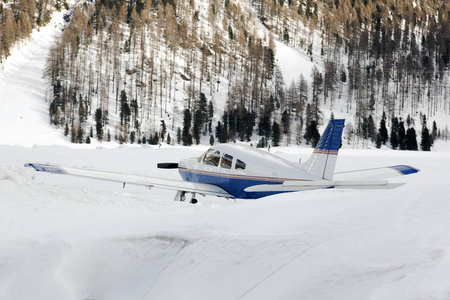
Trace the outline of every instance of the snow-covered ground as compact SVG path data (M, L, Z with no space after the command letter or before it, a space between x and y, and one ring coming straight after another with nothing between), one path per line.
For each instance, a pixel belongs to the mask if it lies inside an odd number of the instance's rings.
M421 169L420 173L395 180L407 184L392 190L323 190L292 193L255 200L229 201L213 197L200 198L198 206L173 201L174 193L156 189L152 190L119 184L60 175L42 174L22 167L24 162L33 161L178 179L177 171L156 169L156 163L200 154L204 148L167 147L163 148L72 149L58 146L38 146L33 148L1 146L0 187L0 299L448 299L450 295L450 235L450 212L448 174L450 159L448 152L410 152L342 150L338 162L338 170L407 163ZM311 150L303 148L276 148L276 153L290 160L305 159Z
M394 180L407 183L394 190L320 190L286 194L255 200L228 200L212 197L199 198L200 204L173 202L174 192L118 184L60 175L42 174L23 167L25 162L42 162L77 167L169 178L179 180L177 170L158 170L155 164L200 155L206 146L186 147L120 147L114 143L75 145L68 143L59 131L49 125L42 70L49 44L61 29L57 21L38 32L0 67L0 299L271 299L450 299L450 209L449 194L450 146L442 141L430 152L342 149L336 169L345 170L399 164L408 164L420 169L420 173ZM306 147L272 148L272 152L292 161L305 160L312 150ZM298 74L287 71L292 78L298 78Z

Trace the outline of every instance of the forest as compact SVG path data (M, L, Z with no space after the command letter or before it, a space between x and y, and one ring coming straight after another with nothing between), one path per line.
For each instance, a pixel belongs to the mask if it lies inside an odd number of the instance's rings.
M219 142L258 140L259 147L306 143L314 145L320 137L316 127L339 112L353 117L346 122L346 142L360 146L389 144L393 149L410 150L429 150L435 138L448 138L448 126L431 121L437 116L449 115L450 4L445 1L360 0L304 1L255 0L248 2L233 0L218 1L170 0L125 1L100 0L79 2L66 12L65 19L67 24L61 37L51 48L44 75L48 83L49 120L75 143L89 142L93 138L106 142L116 140L122 143L178 143L186 145L208 141L212 144ZM7 57L12 44L29 35L32 29L48 22L51 10L68 9L68 3L28 0L1 4L0 57ZM296 81L285 82L276 61L275 38L307 55L315 64L308 79L301 75ZM415 139L420 134L419 146Z

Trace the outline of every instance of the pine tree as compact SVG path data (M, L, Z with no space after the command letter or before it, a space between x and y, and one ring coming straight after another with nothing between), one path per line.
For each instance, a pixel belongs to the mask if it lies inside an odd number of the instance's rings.
M399 145L398 132L398 117L397 119L396 117L392 119L391 133L390 137L390 141L392 149L397 149Z
M304 137L305 141L306 139L306 144L307 144L311 143L312 147L315 147L320 139L320 135L318 131L316 121L314 120L310 120L312 121L308 124L307 125Z
M433 145L435 140L438 138L438 131L436 121L433 121L433 124L431 136L431 144Z
M415 151L419 149L418 148L417 142L415 129L412 127L408 129L406 133L406 150L411 150Z
M212 147L214 145L215 139L214 141L214 136L212 135L210 135L209 143Z
M164 137L167 131L167 127L164 120L161 120L161 133L160 131L162 141L164 141Z
M389 137L388 136L388 131L386 127L386 125L385 118L382 118L380 122L379 134L380 134L381 139L383 146L387 142Z
M79 125L77 131L77 141L75 142L79 143L83 143L84 131L81 126L82 125Z
M429 133L429 131L426 125L423 125L422 129L421 140L420 147L421 145L421 150L426 151L430 151L431 149L431 137Z
M398 126L398 131L399 149L402 150L406 150L406 134L404 126L404 122L402 121L401 121Z
M381 134L379 133L377 133L376 140L376 148L380 149L382 145L382 141Z
M191 146L193 142L192 139L192 135L190 132L192 117L191 113L189 109L185 109L184 111L183 124L182 138L182 142L184 146Z
M275 121L274 122L272 126L272 145L275 147L279 146L279 144L281 136L281 132L279 124Z
M67 137L69 133L69 128L67 122L65 125L64 136L66 136Z
M219 142L220 143L226 143L227 141L227 132L225 128L221 123L219 120L215 131L215 135Z
M177 132L177 144L181 144L182 140L182 136L180 127L178 127Z
M98 140L101 141L103 140L103 123L102 125L103 120L103 116L101 108L97 108L95 112L96 130Z

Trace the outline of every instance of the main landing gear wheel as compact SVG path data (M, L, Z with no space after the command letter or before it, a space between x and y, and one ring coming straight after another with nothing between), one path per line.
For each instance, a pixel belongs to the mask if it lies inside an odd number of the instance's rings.
M186 191L178 191L174 199L175 201L179 201L184 202L186 199ZM199 202L198 201L196 198L196 193L192 192L191 191L192 197L190 201L191 204L195 204ZM201 195L203 195L202 193Z
M199 202L198 201L195 197L195 193L192 193L192 197L190 202L191 204L195 204Z

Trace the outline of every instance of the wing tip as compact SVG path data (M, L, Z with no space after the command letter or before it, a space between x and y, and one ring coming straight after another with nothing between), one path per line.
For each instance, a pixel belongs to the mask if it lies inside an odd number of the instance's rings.
M395 166L391 166L391 168L395 170L401 174L402 175L407 175L414 174L420 172L420 170L411 166L405 165L399 165Z
M28 163L24 164L24 167L29 167L35 169L35 171L41 172L45 172L59 174L65 174L67 173L65 170L58 166L52 165L43 164L35 163Z

